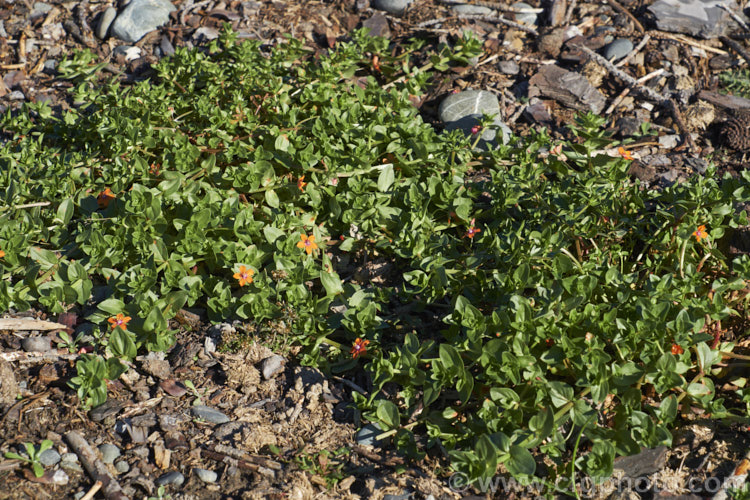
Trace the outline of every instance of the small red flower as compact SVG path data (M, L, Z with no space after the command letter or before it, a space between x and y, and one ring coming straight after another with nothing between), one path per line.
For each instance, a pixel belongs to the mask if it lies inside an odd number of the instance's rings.
M692 234L696 239L699 243L702 239L708 238L708 234L706 231L706 226L704 225L700 225Z
M305 176L304 175L300 177L297 182L297 187L298 187L300 191L304 191L304 187L308 184L304 181Z
M471 221L470 226L465 236L471 239L478 233L481 232L481 229L475 227L475 219L474 217Z
M684 350L681 346L675 343L673 343L671 347L671 353L676 356L679 355L683 354Z
M366 347L371 342L368 340L362 340L361 338L357 338L354 343L350 351L354 359L361 355L366 353L367 350Z
M480 125L476 125L471 128L471 133L474 135L478 134L482 128Z
M315 235L308 236L304 234L300 234L301 241L297 243L297 247L305 250L309 256L316 248L317 250L318 246L315 242Z
M238 280L241 287L253 282L252 276L254 275L254 270L246 268L245 266L241 265L238 272L233 275L234 278Z
M0 250L0 258L3 258L6 254L3 250Z
M626 150L622 147L618 147L618 152L624 159L633 161L635 159L631 156L631 152Z
M116 195L111 191L109 187L108 187L98 195L97 200L99 208L107 208L110 202L116 198Z
M113 329L120 327L127 330L127 324L131 319L131 317L122 315L124 314L119 313L114 317L109 317L108 321Z

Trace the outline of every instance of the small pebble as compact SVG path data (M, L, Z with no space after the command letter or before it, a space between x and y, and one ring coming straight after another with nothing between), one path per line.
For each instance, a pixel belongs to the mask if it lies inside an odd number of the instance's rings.
M408 6L414 0L374 0L372 3L373 8L378 10L382 10L392 14L398 15L404 12Z
M109 30L110 26L114 20L117 14L116 8L110 6L105 10L100 19L99 23L97 27L96 34L99 39L105 39Z
M498 67L502 73L510 75L515 75L519 73L520 69L519 64L512 60L506 60L498 63Z
M159 486L173 484L177 486L181 486L184 483L185 479L184 475L179 472L175 471L171 471L164 474L155 480L154 485Z
M193 471L200 480L206 483L213 483L217 481L218 476L216 472L210 470L199 468L194 468Z
M54 448L50 448L41 453L39 457L39 460L42 465L46 467L50 467L55 465L61 461L61 456Z
M361 445L376 446L380 443L376 440L376 436L382 433L382 430L378 424L366 424L361 430L357 432L356 437L357 443Z
M276 375L280 373L284 370L284 364L285 360L282 356L278 355L273 355L262 360L261 365L261 369L264 379L268 380L272 378Z
M172 56L175 52L174 46L172 44L166 36L163 36L160 43L159 48L161 49L163 56Z
M537 14L528 12L530 13L517 13L514 15L516 22L530 26L536 25L537 19ZM525 2L516 2L511 5L511 8L519 10L524 9L533 9L533 7Z
M69 476L65 471L61 470L56 470L52 475L51 480L52 484L59 485L66 485L69 481Z
M113 463L116 458L120 456L121 453L119 448L117 446L107 443L106 443L99 446L98 448L102 456L102 461L107 464Z
M628 39L616 39L604 47L603 56L610 61L621 59L633 51L634 47L632 42Z
M213 408L207 406L201 405L196 405L191 408L191 411L194 417L202 419L210 423L219 424L226 423L230 421L229 417L223 413Z
M116 471L120 474L124 474L130 471L130 467L129 463L125 460L120 460L115 463L115 467Z
M51 346L49 337L27 337L21 340L21 345L24 351L29 352L47 352L51 350ZM14 99L13 94L17 93L21 95L20 99L25 99L24 95L20 91L16 91L11 93L11 99Z

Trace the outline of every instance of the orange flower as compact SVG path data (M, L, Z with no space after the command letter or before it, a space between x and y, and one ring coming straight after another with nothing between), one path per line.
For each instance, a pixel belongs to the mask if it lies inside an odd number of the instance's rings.
M239 266L239 271L232 276L238 280L241 287L248 283L252 283L253 281L254 269L249 269L242 265Z
M304 234L300 234L301 241L297 243L297 248L304 248L308 255L312 253L319 246L314 242L315 238L314 234L308 237L308 236Z
M297 182L297 186L302 192L304 189L304 188L307 184L304 180L305 176L304 175L300 177Z
M671 353L676 356L681 355L684 351L684 349L679 345L675 343L673 343L671 347Z
M3 258L6 254L3 250L0 250L0 258Z
M125 316L121 313L119 313L114 317L109 318L108 321L113 329L120 327L127 330L127 324L131 319L131 317Z
M109 187L108 187L97 196L97 201L99 208L107 208L110 202L116 198L115 194L111 191Z
M705 231L706 227L705 225L702 225L698 226L697 230L692 233L693 237L694 235L696 239L699 242L703 239L708 237L708 233Z
M366 347L371 342L368 340L362 340L361 338L357 338L354 343L350 351L354 359L361 355L366 353L367 350Z
M622 147L618 147L618 152L624 159L633 161L635 159L631 156L631 152L626 150Z
M478 233L481 232L481 229L477 228L474 226L475 222L475 218L474 217L471 221L470 226L465 236L471 239Z

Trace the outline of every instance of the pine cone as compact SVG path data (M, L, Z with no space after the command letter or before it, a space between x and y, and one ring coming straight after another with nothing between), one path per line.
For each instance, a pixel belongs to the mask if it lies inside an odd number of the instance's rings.
M750 113L741 113L728 119L724 124L721 131L721 135L727 146L733 149L743 151L750 149Z

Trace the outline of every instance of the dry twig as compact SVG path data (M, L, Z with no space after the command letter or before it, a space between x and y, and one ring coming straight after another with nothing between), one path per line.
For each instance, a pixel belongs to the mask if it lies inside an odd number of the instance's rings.
M645 97L669 109L673 119L684 139L690 149L695 149L695 144L684 122L681 112L673 99L639 83L632 76L617 68L608 60L582 44L573 44L572 47L581 50L607 70L611 74L624 82L629 87Z
M645 33L645 30L642 25L635 17L632 13L623 6L616 0L607 0L608 3L619 12L623 14L629 18L634 25L637 30L642 33Z
M492 22L504 24L511 27L531 34L535 36L539 36L537 30L533 28L507 19L502 16L480 15L459 15L459 19L466 19L479 20L487 22Z
M87 472L93 480L102 483L102 491L106 499L111 500L129 500L125 494L117 481L109 472L105 464L99 460L94 450L81 434L75 431L69 431L64 436L71 448L78 456L82 464Z
M750 54L737 42L725 36L720 36L719 39L726 45L736 52L750 65Z

